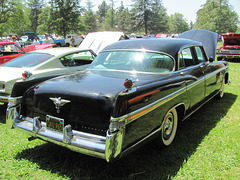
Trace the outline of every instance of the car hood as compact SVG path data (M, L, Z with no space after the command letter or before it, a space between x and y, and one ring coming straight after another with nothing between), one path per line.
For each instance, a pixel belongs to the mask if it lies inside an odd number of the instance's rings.
M194 40L202 43L209 58L212 57L215 59L217 45L218 35L217 33L208 30L200 29L197 29L193 30L187 31L179 35L177 38L181 38Z
M85 48L89 48L91 49L97 54L103 49L107 46L115 42L119 41L124 34L123 32L117 32L105 31L103 32L96 32L88 33L88 34L81 43L79 47Z

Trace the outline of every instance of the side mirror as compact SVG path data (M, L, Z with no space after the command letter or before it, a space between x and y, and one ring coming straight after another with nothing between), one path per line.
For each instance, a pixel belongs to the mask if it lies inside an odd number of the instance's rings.
M212 58L211 56L209 59L209 62L213 62L214 60L213 56Z

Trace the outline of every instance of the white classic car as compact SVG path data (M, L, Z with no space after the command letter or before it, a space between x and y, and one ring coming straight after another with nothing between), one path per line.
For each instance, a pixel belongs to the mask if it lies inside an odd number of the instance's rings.
M6 103L8 102L8 98L11 93L14 83L18 80L23 80L29 78L41 77L45 76L60 75L76 71L85 69L93 60L97 56L91 49L75 48L50 48L48 49L38 50L27 53L8 62L0 66L0 102Z
M94 59L100 51L108 45L114 42L124 39L129 39L121 32L105 31L103 32L97 32L89 33L78 48L76 47L69 47L53 48L31 52L26 54L0 66L0 102L7 103L10 95L12 91L13 86L16 81L31 78L41 77L48 76L56 76L68 73L70 73L87 68L88 66Z

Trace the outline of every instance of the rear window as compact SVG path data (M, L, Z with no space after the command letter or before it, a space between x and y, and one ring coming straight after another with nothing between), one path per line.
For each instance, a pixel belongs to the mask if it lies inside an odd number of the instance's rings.
M7 67L13 67L17 68L28 67L33 67L42 63L45 62L55 56L45 53L29 53L16 58L2 65L2 66Z

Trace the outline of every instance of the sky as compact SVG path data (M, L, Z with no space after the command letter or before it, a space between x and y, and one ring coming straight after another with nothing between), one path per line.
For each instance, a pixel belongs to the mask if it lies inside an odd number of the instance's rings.
M189 24L192 20L193 24L196 20L196 14L199 9L201 9L201 6L206 3L207 0L162 0L163 5L167 10L168 15L171 15L175 13L181 13L188 22ZM238 14L240 18L240 0L229 0L230 5L232 5L233 10L238 13ZM94 7L94 11L96 11L98 9L98 5L100 5L101 4L103 0L89 0L93 3ZM130 0L122 0L125 7L129 7L130 9L130 5L134 3ZM121 0L116 0L115 3L115 7L119 7L120 5ZM85 6L86 4L86 0L82 0L82 6ZM106 0L106 4L110 4L110 0Z

